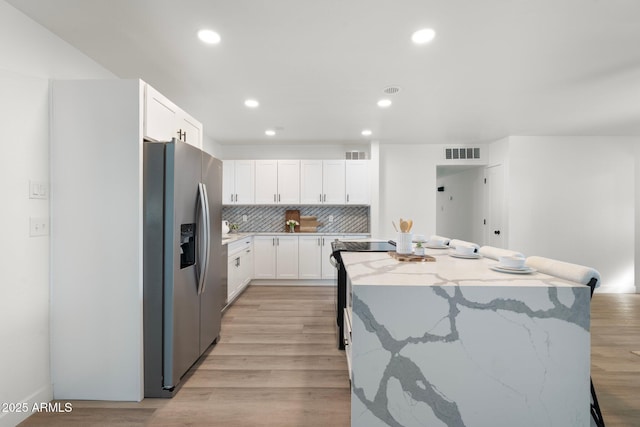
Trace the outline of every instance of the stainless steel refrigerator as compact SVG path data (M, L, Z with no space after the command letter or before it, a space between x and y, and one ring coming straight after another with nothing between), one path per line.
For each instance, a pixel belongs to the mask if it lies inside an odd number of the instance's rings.
M144 334L144 379L145 397L172 397L180 387L182 377L210 345L216 341L220 334L221 312L226 297L222 294L221 254L222 162L195 147L179 141L174 140L166 143L144 142L144 206L144 288L143 292Z

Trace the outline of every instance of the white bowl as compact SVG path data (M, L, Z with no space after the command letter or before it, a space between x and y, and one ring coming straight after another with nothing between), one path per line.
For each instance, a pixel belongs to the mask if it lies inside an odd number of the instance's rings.
M464 255L470 255L474 253L475 251L475 247L466 245L460 245L456 246L455 251L457 254Z
M445 241L442 239L436 239L430 238L428 242L427 241L427 245L432 246L443 246Z
M518 256L500 256L498 260L499 261L499 265L508 268L523 268L525 263L525 258Z

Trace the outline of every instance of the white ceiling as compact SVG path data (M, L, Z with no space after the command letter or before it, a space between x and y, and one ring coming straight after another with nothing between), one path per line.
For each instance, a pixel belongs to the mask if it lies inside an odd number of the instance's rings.
M370 139L400 143L479 143L511 135L640 135L640 0L618 0L182 0L6 0L122 78L142 78L205 124L205 133L220 143L271 141L353 142L366 140L359 132L366 127L374 131ZM426 26L438 32L432 44L419 47L410 42L411 32ZM223 39L217 47L201 44L195 33L203 27L215 29ZM375 105L389 84L402 87L390 108L383 110ZM249 111L242 103L248 97L256 97L262 106ZM276 137L265 137L265 128L283 127Z

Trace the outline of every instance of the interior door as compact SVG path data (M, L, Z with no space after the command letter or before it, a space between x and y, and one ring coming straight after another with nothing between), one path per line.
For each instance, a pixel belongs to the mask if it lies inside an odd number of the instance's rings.
M487 205L488 209L485 240L489 246L502 248L506 248L507 244L507 239L505 226L506 212L505 194L504 169L504 165L497 165L486 168L486 184L488 201Z

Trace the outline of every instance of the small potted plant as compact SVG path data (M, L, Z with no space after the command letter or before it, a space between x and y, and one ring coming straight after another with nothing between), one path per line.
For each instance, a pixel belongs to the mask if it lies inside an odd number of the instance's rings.
M414 251L415 255L424 256L425 254L425 250L423 246L421 241L417 241L419 242L416 242L416 246Z
M233 233L237 233L239 229L239 224L235 223L231 223L230 226L230 232Z
M299 225L298 221L294 220L295 219L290 219L286 221L286 224L289 228L289 232L294 233L295 231L295 226L297 226Z

